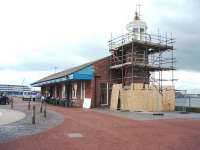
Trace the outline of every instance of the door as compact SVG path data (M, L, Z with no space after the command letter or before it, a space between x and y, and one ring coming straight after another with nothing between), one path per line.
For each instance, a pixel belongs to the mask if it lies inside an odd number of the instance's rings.
M108 105L108 83L100 83L100 104L103 105Z
M65 95L66 99L69 99L67 100L71 99L70 95L71 89L70 83L68 83L64 86L66 86L65 93L66 97Z

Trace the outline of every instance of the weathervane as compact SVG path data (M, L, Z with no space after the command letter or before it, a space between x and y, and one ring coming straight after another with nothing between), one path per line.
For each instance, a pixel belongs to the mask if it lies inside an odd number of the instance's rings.
M139 18L141 16L140 11L140 9L142 5L140 4L136 4L136 13L138 13ZM138 12L137 10L138 7Z

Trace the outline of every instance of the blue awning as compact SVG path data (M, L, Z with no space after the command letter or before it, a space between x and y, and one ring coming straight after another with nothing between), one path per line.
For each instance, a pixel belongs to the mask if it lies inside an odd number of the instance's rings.
M40 87L44 85L59 83L61 82L73 80L92 80L93 74L92 76L93 72L92 69L92 65L90 65L80 70L70 74L63 77L57 78L58 79L53 79L46 81L33 84L32 86L36 87Z

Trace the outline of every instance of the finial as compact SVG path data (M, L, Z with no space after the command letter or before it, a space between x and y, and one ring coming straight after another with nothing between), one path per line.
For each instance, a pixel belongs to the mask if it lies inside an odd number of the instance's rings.
M137 12L136 10L134 20L140 20L140 19Z
M139 4L136 4L136 8L134 20L140 20L140 14L141 16L140 11L140 7L143 5Z

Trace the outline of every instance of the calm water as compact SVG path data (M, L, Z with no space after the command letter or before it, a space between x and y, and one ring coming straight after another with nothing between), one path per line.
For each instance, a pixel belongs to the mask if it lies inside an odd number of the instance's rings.
M185 106L189 107L189 98L176 98L176 106ZM190 98L190 105L191 107L195 107L200 108L200 98Z

